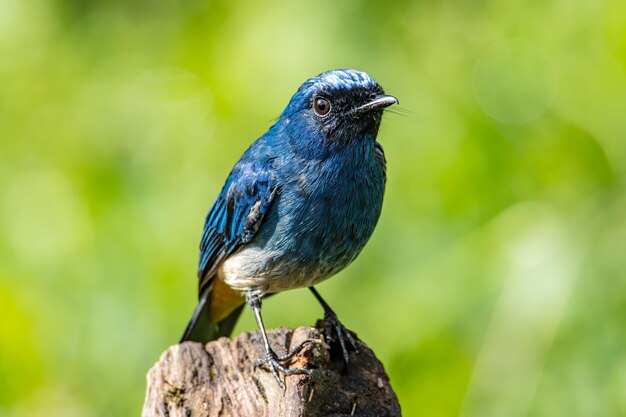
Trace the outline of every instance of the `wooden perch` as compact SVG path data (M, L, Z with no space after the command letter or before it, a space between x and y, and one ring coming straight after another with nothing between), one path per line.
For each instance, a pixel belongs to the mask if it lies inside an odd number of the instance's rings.
M381 364L370 349L358 340L358 353L351 352L349 366L344 365L339 347L328 348L318 328L301 327L295 330L287 328L272 329L268 335L271 344L280 356L307 340L311 340L286 366L312 369L311 376L298 374L286 377L286 386L284 390L279 387L271 373L261 368L253 369L253 362L262 356L262 343L258 332L244 333L232 340L225 338L210 342L205 346L195 342L187 342L169 347L148 373L148 385L142 417L220 417L224 416L243 417L262 416L267 417L326 416L330 417L351 416L391 417L401 415L399 404Z

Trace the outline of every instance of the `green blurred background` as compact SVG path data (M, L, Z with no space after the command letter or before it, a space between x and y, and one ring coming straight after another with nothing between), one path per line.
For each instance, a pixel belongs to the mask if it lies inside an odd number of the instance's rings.
M250 143L269 127L302 81L325 70L346 67L367 71L401 101L402 110L386 115L380 137L388 158L388 184L382 217L372 240L351 267L318 287L346 324L374 349L385 364L406 416L626 416L626 26L625 1L331 1L278 3L211 1L90 1L0 0L0 416L127 416L140 414L147 371L163 350L178 340L196 301L196 259L203 218L235 161ZM322 313L307 290L295 290L268 300L264 306L268 327L311 325ZM251 315L246 311L236 331L255 328Z

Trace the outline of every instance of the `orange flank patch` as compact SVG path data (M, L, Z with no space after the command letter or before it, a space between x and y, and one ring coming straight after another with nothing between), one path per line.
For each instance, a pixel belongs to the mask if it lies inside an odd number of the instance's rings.
M239 292L235 291L228 285L216 277L215 276L213 286L210 293L210 306L209 313L211 322L216 323L224 319L234 310L245 302L245 299Z

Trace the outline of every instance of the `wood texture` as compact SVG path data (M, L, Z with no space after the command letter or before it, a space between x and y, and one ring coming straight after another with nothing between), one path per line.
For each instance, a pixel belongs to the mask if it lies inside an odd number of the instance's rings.
M238 417L261 416L274 417L361 416L382 417L401 416L399 405L382 365L366 345L358 340L358 352L351 352L349 366L344 365L338 346L329 347L324 341L318 328L301 327L297 329L280 328L270 331L268 335L271 343L278 355L284 354L309 339L305 346L287 365L295 367L312 369L312 375L294 375L286 377L285 390L280 388L271 374L263 368L253 369L253 362L262 356L262 345L259 333L243 333L233 340L225 338L210 342L205 346L195 342L187 342L169 347L148 373L148 385L142 417L217 417L227 416Z

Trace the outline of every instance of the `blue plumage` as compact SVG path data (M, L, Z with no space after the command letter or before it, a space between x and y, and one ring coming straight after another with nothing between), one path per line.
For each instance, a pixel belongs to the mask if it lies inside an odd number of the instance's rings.
M219 264L217 260L230 254L235 249L241 245L249 242L256 231L273 198L276 186L274 173L269 159L255 160L246 153L237 164L229 176L220 194L207 215L200 245L200 255L198 273L201 283L205 277L211 277L211 271Z
M367 74L353 70L336 70L321 74L306 81L294 95L276 123L246 151L230 173L220 194L207 215L200 246L199 276L200 282L200 303L182 340L203 340L230 332L236 318L229 317L228 325L202 335L197 330L211 328L198 321L222 322L223 317L211 317L218 303L224 303L224 291L216 289L224 284L229 291L245 297L255 312L260 326L260 299L264 295L298 287L310 287L347 266L358 254L371 236L381 211L385 182L385 160L382 148L376 139L384 107L398 102L394 97L384 95L383 89ZM230 295L228 308L238 315L237 304ZM267 361L272 371L279 367L270 357ZM274 352L267 345L268 357Z

